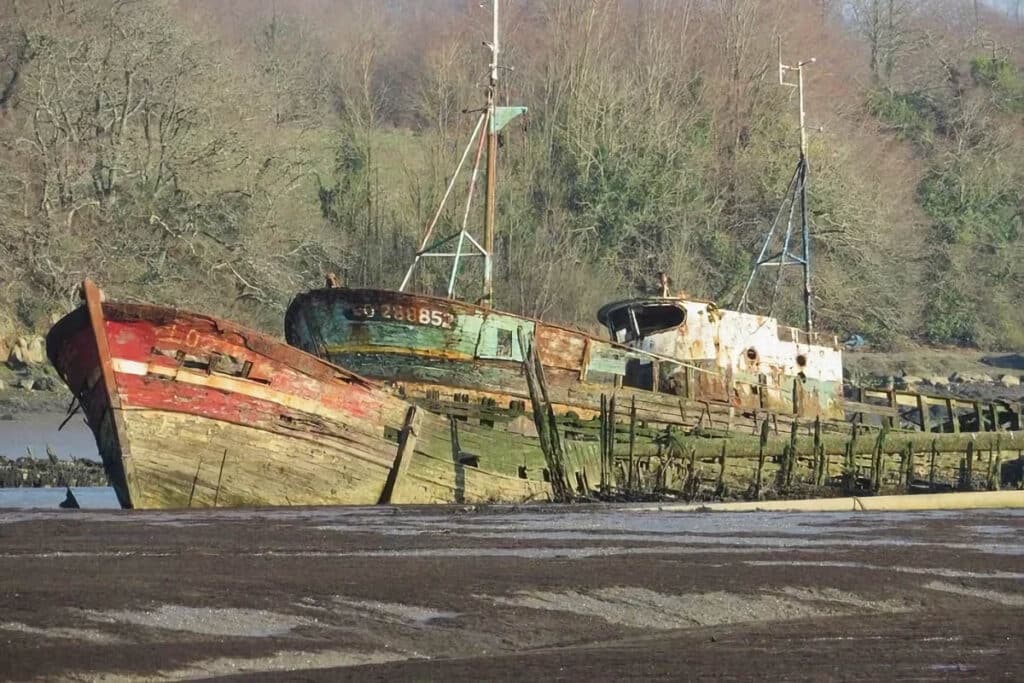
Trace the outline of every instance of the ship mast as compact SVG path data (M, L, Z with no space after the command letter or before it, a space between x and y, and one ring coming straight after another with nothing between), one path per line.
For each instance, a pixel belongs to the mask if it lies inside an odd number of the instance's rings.
M408 269L398 291L405 291L420 260L427 257L452 258L452 265L448 279L447 296L455 299L459 272L463 260L469 257L483 257L483 291L478 303L489 308L493 302L493 261L496 212L496 171L498 134L510 121L527 112L526 106L497 106L499 39L499 0L491 0L493 17L492 41L485 43L491 51L485 108L473 111L479 114L473 133L450 180L440 203L421 240L413 262ZM443 212L444 207L451 195L460 172L474 147L476 151L459 233L431 240ZM467 230L480 162L486 147L486 173L484 233L482 246Z
M787 65L782 60L781 37L778 43L778 76L780 85L796 89L799 107L799 158L784 201L766 237L742 295L738 308L743 311L748 309L750 289L757 274L762 267L778 267L768 315L773 314L785 266L801 266L803 277L804 327L809 336L813 331L813 299L811 289L811 261L808 218L807 213L807 193L808 171L803 68L816 62L815 58L799 62L795 65ZM775 235L788 204L789 209L785 232L781 234L782 243L779 251L769 252L773 247ZM797 207L799 207L799 223L800 254L792 253L791 244L794 240L794 223ZM788 73L796 73L796 83L786 80Z
M492 272L493 260L496 210L496 185L497 138L496 117L498 70L498 60L500 51L499 38L499 12L500 0L493 0L493 34L490 46L492 54L487 99L487 156L484 235L484 250L488 256L485 260L482 306L491 308L493 296L493 276Z

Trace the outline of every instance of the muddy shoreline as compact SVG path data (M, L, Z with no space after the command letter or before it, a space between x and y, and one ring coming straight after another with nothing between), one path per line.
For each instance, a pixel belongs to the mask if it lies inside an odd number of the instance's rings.
M964 513L706 514L639 513L628 507L523 507L382 508L178 512L0 512L0 642L7 656L0 659L0 679L21 681L36 677L111 680L229 677L239 680L443 679L460 680L544 678L576 679L762 677L808 680L941 680L960 675L990 680L1016 677L1024 664L1019 629L1024 617L1024 513L989 511Z

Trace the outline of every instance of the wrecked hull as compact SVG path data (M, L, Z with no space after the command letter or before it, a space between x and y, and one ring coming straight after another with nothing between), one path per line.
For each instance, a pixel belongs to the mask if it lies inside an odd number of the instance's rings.
M550 485L542 480L539 448L524 437L517 442L516 461L490 470L464 463L453 443L459 434L466 443L480 442L479 427L463 426L457 431L446 418L420 411L373 383L263 335L214 318L156 306L102 302L98 289L86 284L86 304L57 323L46 338L50 360L74 394L93 433L107 473L122 506L140 509L277 505L360 505L381 503L518 502L550 499Z
M506 416L531 409L518 330L533 339L546 376L546 400L558 417L563 443L599 445L597 455L575 460L583 465L567 467L568 486L582 495L611 490L633 494L659 493L689 499L774 496L792 498L829 494L987 488L1014 484L1022 417L1020 406L984 406L992 417L976 421L975 434L953 407L945 424L927 418L937 399L887 392L883 403L875 399L843 402L841 379L795 381L789 391L760 382L765 367L736 367L727 373L693 364L684 373L676 372L671 360L560 327L451 300L387 291L334 288L308 292L295 297L285 318L288 342L366 376L385 381L400 395L438 414L477 417L501 432ZM765 328L787 348L796 353L813 342L785 329ZM908 400L924 408L918 418L907 412ZM746 381L758 391L738 391ZM922 421L915 432L908 419Z
M519 329L535 340L558 410L590 415L596 414L602 394L636 395L643 403L660 406L659 410L678 416L680 402L709 402L733 412L767 411L804 418L842 419L841 379L828 381L778 374L767 381L760 367L730 366L723 370L718 361L684 361L611 342L574 330L457 301L391 291L336 288L310 291L295 297L286 314L285 332L288 343L364 375L392 383L411 396L429 395L452 398L458 395L487 398L505 406L530 398L522 368L523 353L517 337Z

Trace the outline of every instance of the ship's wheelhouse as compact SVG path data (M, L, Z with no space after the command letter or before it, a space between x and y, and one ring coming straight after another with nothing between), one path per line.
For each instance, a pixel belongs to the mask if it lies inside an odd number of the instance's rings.
M598 312L598 320L606 327L612 340L649 354L658 361L634 361L627 369L624 384L631 386L682 386L688 395L710 397L746 405L764 407L801 405L799 412L808 414L829 413L837 409L842 383L841 353L834 338L781 326L774 317L717 308L712 302L678 298L648 298L609 303Z
M674 300L641 300L611 304L601 309L598 315L600 321L608 330L612 340L619 343L628 344L658 333L675 329L683 325L686 321L687 313L681 302Z

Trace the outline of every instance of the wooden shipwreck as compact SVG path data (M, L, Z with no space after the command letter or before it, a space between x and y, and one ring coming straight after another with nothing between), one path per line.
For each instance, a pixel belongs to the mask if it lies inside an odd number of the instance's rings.
M490 429L420 410L376 384L261 334L212 317L151 305L105 301L95 284L83 284L85 304L58 322L47 336L48 356L70 389L95 436L104 467L124 508L176 508L229 506L522 501L550 499L551 485L543 479L544 456L536 439L516 438L517 462L484 460L490 467L479 466L475 454L502 443Z
M577 495L586 497L611 490L693 497L827 494L840 491L923 490L992 487L1016 483L1024 441L1021 404L977 401L886 390L843 387L841 351L834 340L777 325L776 319L718 309L707 302L665 297L624 301L603 307L599 317L619 343L547 323L447 299L382 290L329 288L298 295L286 313L288 342L362 374L387 382L398 394L432 412L462 420L471 419L514 438L504 442L516 448L515 434L524 433L516 415L551 408L561 440L575 456L566 470L567 485ZM545 392L541 405L531 395L526 369L531 345L543 369ZM485 451L484 460L516 456L496 448Z
M495 225L496 137L503 124L519 112L496 106L499 37L496 0L490 82L486 104L437 212L427 227L414 260L398 290L329 287L296 295L285 316L287 342L352 371L388 383L398 395L441 416L478 423L508 437L509 449L490 447L480 461L517 459L517 448L537 434L546 457L545 479L551 480L555 497L653 493L691 498L818 495L834 492L995 487L1019 480L1022 417L1020 404L964 402L949 398L844 388L841 350L835 338L813 330L802 69L814 60L788 66L779 61L779 80L799 92L801 129L800 154L786 199L767 235L737 310L721 309L711 302L669 294L666 277L660 295L604 305L597 316L609 335L604 338L492 308L491 275ZM485 216L481 241L466 229L477 173L474 168L459 231L437 238L435 230L458 173L475 144L477 165L487 149ZM805 327L786 327L771 314L784 266L802 268ZM421 261L451 258L445 297L406 292ZM460 263L477 256L484 259L482 290L476 305L456 299ZM764 267L778 274L767 316L746 311L756 274ZM534 420L519 419L527 407ZM784 80L795 72L797 83Z

